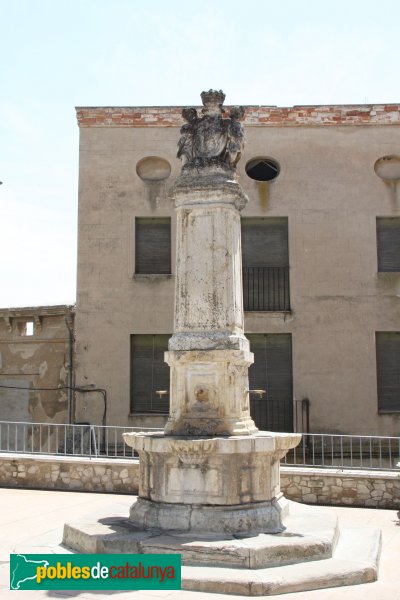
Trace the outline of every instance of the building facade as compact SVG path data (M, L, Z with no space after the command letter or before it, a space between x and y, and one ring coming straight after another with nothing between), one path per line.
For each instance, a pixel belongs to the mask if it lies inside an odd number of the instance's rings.
M75 311L75 306L60 305L18 308L0 308L0 421L40 423L66 423L73 419L73 396L71 388L73 384L73 362L74 340L73 334ZM7 426L1 428L0 446L4 450L7 446L6 442Z
M237 169L241 184L250 201L242 213L243 289L245 312L245 330L256 358L249 372L251 389L266 389L265 395L251 394L252 415L259 427L263 429L365 434L399 435L400 413L400 164L400 105L283 107L245 107L246 147ZM180 107L114 108L77 108L80 133L77 309L76 320L76 385L107 389L107 423L116 425L163 426L168 408L169 370L163 359L173 325L174 277L176 270L174 205L170 193L181 167L175 149L183 121ZM102 407L85 397L77 399L76 420L101 424Z

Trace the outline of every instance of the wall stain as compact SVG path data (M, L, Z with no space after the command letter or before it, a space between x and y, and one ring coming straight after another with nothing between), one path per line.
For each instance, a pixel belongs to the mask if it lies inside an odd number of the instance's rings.
M268 210L269 206L269 194L270 196L269 182L267 181L259 181L261 182L257 182L258 193L259 199L260 209L261 207L262 212L266 212Z
M400 201L400 193L399 184L400 180L393 180L389 181L384 181L385 184L389 191L391 203L393 209L397 209L399 205Z

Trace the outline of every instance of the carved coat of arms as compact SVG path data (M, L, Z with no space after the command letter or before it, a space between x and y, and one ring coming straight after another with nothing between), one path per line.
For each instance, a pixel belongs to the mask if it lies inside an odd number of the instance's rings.
M182 159L183 165L190 164L197 159L221 161L233 170L240 158L244 142L244 130L239 120L244 116L244 107L232 107L229 118L223 118L224 110L222 106L226 95L221 91L208 90L210 91L201 93L203 107L201 117L195 108L186 108L181 112L186 122L181 129L181 137L178 144L178 151L177 156Z

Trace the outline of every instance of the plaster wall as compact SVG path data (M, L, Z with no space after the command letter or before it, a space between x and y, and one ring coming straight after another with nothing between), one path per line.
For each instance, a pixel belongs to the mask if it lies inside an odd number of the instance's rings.
M69 364L69 333L65 319L68 318L72 328L74 315L73 307L66 306L58 307L38 307L19 309L0 309L0 421L48 422L63 423L67 421L68 401L68 391L57 387L67 385ZM33 335L25 335L26 322L33 323Z
M317 125L315 121L304 124L270 123L265 127L259 122L246 125L247 144L238 168L241 184L250 199L242 216L288 217L290 270L291 313L245 313L245 331L249 333L291 333L293 345L293 382L295 399L310 398L311 431L385 435L399 435L400 414L378 414L375 345L375 331L399 331L400 303L400 273L377 273L376 216L400 216L400 191L395 183L389 187L374 172L374 162L382 156L399 152L400 137L397 122ZM175 158L179 127L142 124L131 126L101 124L81 123L80 151L77 329L77 381L107 388L109 400L108 424L139 425L162 426L164 417L129 416L130 334L172 333L175 260L173 243L172 276L134 276L135 216L171 216L173 241L176 230L174 207L169 193L180 168L179 161ZM156 184L143 182L136 173L136 163L146 156L159 156L169 161L172 173L166 181ZM281 173L272 183L260 183L249 179L245 172L246 162L256 156L269 156L279 161ZM101 406L97 409L87 401L78 407L78 419L101 423Z

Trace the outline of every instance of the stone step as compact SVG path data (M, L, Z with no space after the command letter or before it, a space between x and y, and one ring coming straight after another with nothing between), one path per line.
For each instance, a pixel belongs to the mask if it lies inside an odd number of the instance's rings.
M268 568L252 569L213 568L201 566L182 566L182 589L196 591L231 594L250 596L266 596L372 582L377 579L381 540L381 530L370 528L348 528L341 531L337 546L333 557L329 559Z
M221 539L221 535L202 537L186 534L167 534L157 531L139 530L132 526L126 518L99 519L93 515L78 523L65 524L63 543L79 552L108 553L181 553L183 564L188 564L255 569L289 564L307 561L323 560L332 557L339 531L337 517L329 513L316 512L310 507L291 502L285 529L281 534L260 534L249 537L239 537L228 534Z
M78 522L65 525L63 543L75 551L87 553L126 553L139 554L178 553L182 555L182 588L186 590L255 596L270 595L372 582L377 579L381 539L380 531L372 528L346 528L339 531L337 519L332 513L325 513L314 508L291 502L285 530L279 534L264 534L243 538L230 535L199 538L190 537L186 534L164 534L160 531L136 529L125 517L92 515Z

